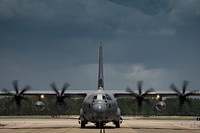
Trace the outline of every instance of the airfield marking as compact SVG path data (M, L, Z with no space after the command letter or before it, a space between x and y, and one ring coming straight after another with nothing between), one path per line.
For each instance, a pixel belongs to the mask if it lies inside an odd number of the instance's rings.
M38 133L38 132L49 133L96 133L98 132L103 133L107 132L112 133L138 133L136 132L151 133L164 132L189 133L193 132L194 133L200 133L200 122L198 121L172 121L148 120L125 120L122 124L120 129L114 128L114 126L110 123L109 123L104 127L97 129L96 128L93 124L89 124L83 129L78 126L80 125L77 125L77 121L73 120L49 120L45 119L31 120L23 120L25 119L20 120L12 119L13 120L4 119L0 119L0 123L6 126L0 126L0 132L3 133Z
M100 128L100 133L105 133L105 128Z

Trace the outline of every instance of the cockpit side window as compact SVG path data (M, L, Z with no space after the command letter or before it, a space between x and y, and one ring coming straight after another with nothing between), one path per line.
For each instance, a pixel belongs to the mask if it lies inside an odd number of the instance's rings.
M96 94L93 98L93 99L97 99L97 95Z
M107 93L106 96L107 101L108 100L112 100L111 95L110 97Z

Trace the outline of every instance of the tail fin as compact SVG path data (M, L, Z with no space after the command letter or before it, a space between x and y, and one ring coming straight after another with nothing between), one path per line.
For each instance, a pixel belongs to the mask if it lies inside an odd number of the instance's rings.
M104 83L103 72L103 50L102 45L100 45L99 50L99 66L98 79L98 90L101 89L105 88L104 87Z

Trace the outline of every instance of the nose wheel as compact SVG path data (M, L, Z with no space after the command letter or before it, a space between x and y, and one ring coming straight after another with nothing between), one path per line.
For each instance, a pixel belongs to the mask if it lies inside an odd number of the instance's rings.
M104 123L100 122L97 122L96 124L96 128L103 128L104 127Z

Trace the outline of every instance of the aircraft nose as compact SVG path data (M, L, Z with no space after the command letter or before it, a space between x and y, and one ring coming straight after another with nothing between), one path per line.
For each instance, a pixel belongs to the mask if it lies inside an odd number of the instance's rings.
M104 113L106 109L106 105L105 105L102 103L98 103L94 105L93 106L93 110L97 113Z

